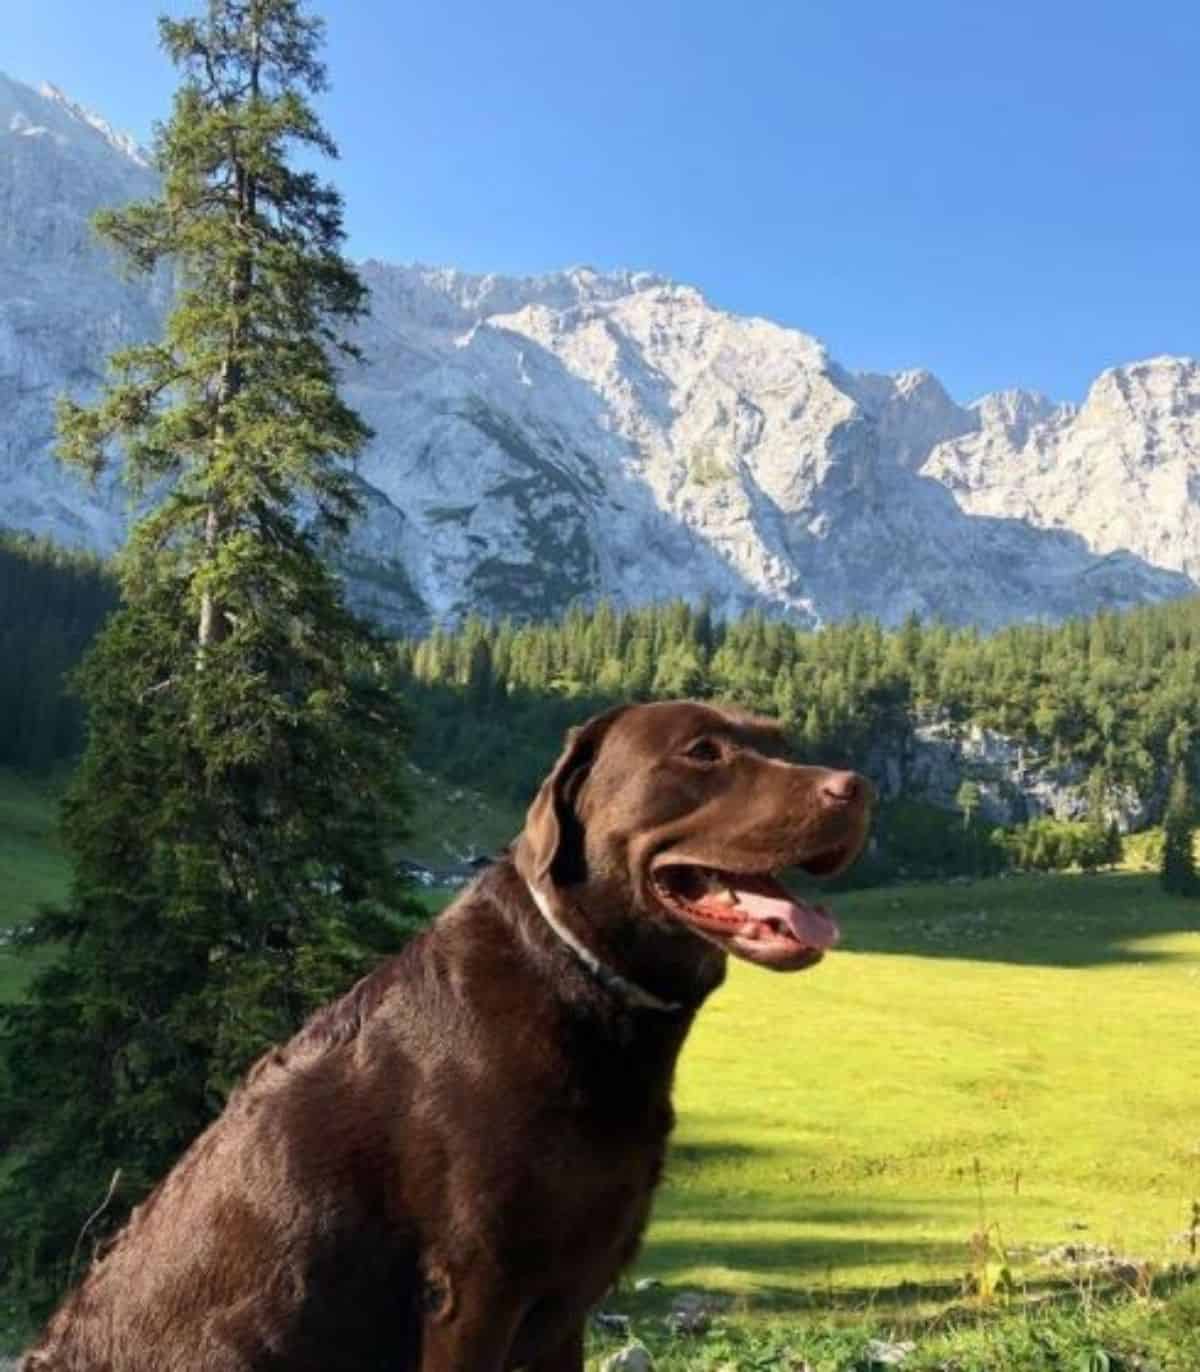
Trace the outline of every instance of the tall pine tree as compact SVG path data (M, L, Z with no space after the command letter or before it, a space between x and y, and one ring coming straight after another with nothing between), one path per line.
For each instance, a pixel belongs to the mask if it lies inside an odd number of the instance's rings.
M0 1130L17 1160L0 1185L0 1217L13 1283L44 1299L62 1282L85 1220L120 1173L120 1182L77 1255L117 1222L212 1115L245 1065L397 942L409 911L387 856L403 800L397 788L403 717L389 687L384 646L345 608L338 582L318 553L346 529L359 507L346 463L370 433L338 396L335 358L355 355L343 332L365 309L365 289L343 256L339 194L292 161L296 153L336 153L308 100L325 85L320 25L299 0L208 0L203 18L159 21L162 45L182 74L171 118L157 133L161 198L97 216L96 229L142 272L169 265L179 290L162 338L114 354L109 385L95 405L60 404L61 456L94 473L121 449L124 476L146 509L118 563L123 602L78 677L89 714L88 748L65 807L65 832L75 871L69 903L41 919L31 939L56 950L25 1004L4 1012L0 1078L9 1081Z

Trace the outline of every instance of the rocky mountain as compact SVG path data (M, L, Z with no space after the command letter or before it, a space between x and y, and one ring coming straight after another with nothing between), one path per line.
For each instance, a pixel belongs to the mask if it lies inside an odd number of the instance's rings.
M85 393L100 383L106 354L127 340L148 335L157 325L170 298L167 282L123 282L112 258L91 236L87 218L96 209L153 193L157 181L144 155L132 143L46 85L37 91L0 77L0 524L44 533L69 544L111 549L121 537L123 503L112 481L95 491L89 491L51 459L54 397L65 388Z
M1165 358L1105 373L1079 412L1015 391L960 407L926 371L885 376L848 372L803 332L717 310L696 290L647 273L598 273L585 268L523 279L365 262L374 308L360 338L369 361L346 377L348 393L378 434L357 465L369 511L344 558L354 598L388 623L413 628L478 609L488 614L546 615L581 597L610 596L622 602L705 594L724 612L755 604L811 623L866 613L894 623L910 612L990 626L1021 617L1054 617L1189 593L1200 579L1200 366ZM91 209L152 191L154 176L137 147L48 87L38 91L0 79L0 523L103 549L117 545L125 514L113 486L87 490L52 461L52 399L62 388L84 395L98 386L104 354L119 342L151 333L169 302L169 281L122 281L85 227Z
M1125 549L1151 564L1178 570L1200 582L1200 362L1186 358L1161 357L1106 371L1094 382L1081 409L1051 406L1041 398L1015 393L987 397L974 407L979 424L968 434L936 446L921 471L945 485L965 512L1017 519L1041 528L1067 528L1083 533L1092 549L1103 554Z

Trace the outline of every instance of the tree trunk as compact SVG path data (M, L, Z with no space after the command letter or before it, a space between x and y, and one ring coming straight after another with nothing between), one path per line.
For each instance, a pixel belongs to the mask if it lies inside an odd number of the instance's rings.
M243 341L241 313L249 298L253 280L253 252L246 243L247 230L251 229L256 208L256 178L245 169L235 146L231 159L235 168L237 202L233 226L242 247L236 255L229 282L229 298L234 311L228 351L223 364L218 397L218 418L215 437L217 450L222 449L229 435L225 416L228 408L243 387L243 368L238 354ZM210 588L202 593L198 631L197 670L203 669L206 650L226 637L230 625L224 609ZM217 555L225 532L220 488L210 487L205 518L203 559L206 565L211 566ZM252 99L257 100L260 91L261 32L255 15L250 76Z

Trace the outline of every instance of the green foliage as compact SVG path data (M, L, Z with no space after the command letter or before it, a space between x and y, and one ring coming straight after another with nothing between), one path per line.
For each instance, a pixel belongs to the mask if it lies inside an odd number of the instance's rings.
M845 889L876 885L897 879L926 879L953 874L983 876L999 872L1009 861L1002 839L1003 830L977 823L966 826L953 813L926 803L901 797L879 805L873 824L870 846L849 871L835 883L835 887Z
M1015 735L1031 760L1087 767L1089 820L1085 827L1040 820L1003 841L980 819L981 789L970 777L959 787L957 824L927 805L885 804L874 829L875 845L851 873L856 884L897 875L986 874L1009 862L1040 870L1112 866L1121 861L1121 836L1107 816L1116 786L1152 799L1172 756L1188 754L1189 723L1200 715L1200 599L1058 626L1018 626L987 637L910 619L896 632L862 620L809 632L754 612L728 623L715 621L706 607L674 603L621 612L603 601L591 610L577 606L556 624L488 624L473 616L456 633L437 628L428 638L396 645L398 673L416 704L415 758L423 766L465 786L482 787L508 807L524 806L551 761L566 727L613 702L683 695L729 701L779 717L802 754L813 761L880 770L905 751L915 721L941 715ZM478 757L490 758L481 780Z
M90 471L103 466L115 441L124 449L126 480L152 502L118 561L122 600L76 677L88 714L87 749L64 806L64 837L74 865L69 901L39 918L28 942L61 952L34 980L28 1001L3 1012L2 1070L7 1082L0 1131L18 1150L0 1185L0 1228L8 1240L9 1283L36 1304L54 1296L84 1221L121 1174L110 1203L88 1234L89 1245L115 1224L215 1112L244 1066L372 963L422 913L407 904L388 855L403 801L397 782L405 725L380 640L350 613L301 511L313 511L325 539L335 538L359 508L346 464L369 431L339 397L331 352L352 352L341 332L362 310L365 289L340 254L341 208L338 193L288 163L293 151L334 151L305 98L325 79L316 55L321 29L296 0L211 0L203 19L161 23L162 44L184 74L171 119L158 133L163 198L98 216L97 229L142 271L170 261L182 288L162 338L115 354L110 385L93 408L60 405L61 456Z
M83 718L79 703L65 691L64 676L74 666L118 600L113 575L95 557L66 551L46 542L22 536L0 534L0 765L44 774L62 761L76 757L83 743Z
M1197 879L1193 845L1195 822L1194 804L1185 766L1182 762L1175 768L1164 816L1162 857L1159 877L1164 890L1178 895L1189 896L1200 895L1200 883Z
M1091 821L1083 822L1060 821L1049 817L1043 817L1008 831L998 838L1000 845L1009 853L1014 866L1033 871L1061 871L1076 867L1088 872L1119 862L1121 853L1120 836L1112 825L1107 829Z
M1090 807L1100 825L1113 787L1123 786L1150 797L1177 749L1187 755L1200 724L1200 598L1052 626L1020 624L991 635L911 620L892 632L871 621L850 621L811 632L753 611L732 622L715 622L707 608L671 603L622 612L603 602L590 611L576 606L556 624L472 621L454 634L438 628L427 639L400 644L397 654L403 673L438 698L437 710L452 709L470 673L469 660L485 644L489 665L489 709L521 715L530 701L550 697L575 703L573 718L598 703L686 694L731 701L781 718L809 757L832 762L859 762L901 741L915 719L939 716L995 729L1022 742L1032 760L1087 768Z
M982 800L982 792L977 782L967 777L960 785L955 797L955 804L963 816L964 827L969 828L980 807Z

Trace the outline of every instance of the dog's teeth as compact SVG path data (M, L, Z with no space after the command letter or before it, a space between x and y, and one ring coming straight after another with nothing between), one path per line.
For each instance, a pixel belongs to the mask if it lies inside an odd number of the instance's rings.
M722 886L719 891L716 898L723 904L730 906L736 905L738 902L736 894L729 886Z

